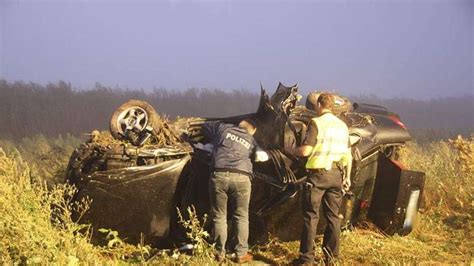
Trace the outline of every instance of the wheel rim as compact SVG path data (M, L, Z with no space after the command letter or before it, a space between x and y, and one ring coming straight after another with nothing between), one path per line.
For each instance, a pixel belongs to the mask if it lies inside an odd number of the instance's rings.
M117 127L120 134L125 135L125 132L132 130L138 130L138 132L144 131L147 126L148 122L148 115L146 111L142 108L138 107L130 107L119 113L116 123L117 123Z

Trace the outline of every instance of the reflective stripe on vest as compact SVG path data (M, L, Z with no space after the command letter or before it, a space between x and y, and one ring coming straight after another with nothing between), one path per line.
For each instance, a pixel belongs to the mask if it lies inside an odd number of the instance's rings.
M348 129L345 123L334 115L330 113L327 113L312 119L317 127L317 138L315 146L313 148L312 152L307 161L306 168L311 169L324 169L331 170L333 162L340 162L344 165L347 165L347 160L351 160L351 155L349 146L349 136Z

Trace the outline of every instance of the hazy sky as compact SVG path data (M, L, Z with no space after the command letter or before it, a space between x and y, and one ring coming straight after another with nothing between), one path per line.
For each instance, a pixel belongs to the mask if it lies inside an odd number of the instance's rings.
M11 81L20 80L44 83L61 80L70 81L74 87L91 88L97 81L105 85L147 89L155 87L174 89L197 87L232 89L246 88L257 91L260 82L273 91L279 80L287 84L298 83L303 91L325 88L347 94L374 94L382 97L409 96L426 98L451 95L473 95L474 71L473 32L474 0L364 1L168 1L80 1L0 0L0 77Z

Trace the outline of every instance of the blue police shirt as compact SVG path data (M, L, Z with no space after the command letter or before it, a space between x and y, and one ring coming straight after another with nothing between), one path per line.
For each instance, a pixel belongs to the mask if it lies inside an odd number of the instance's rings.
M252 171L253 173L251 158L254 154L257 146L255 140L246 130L235 125L219 122L206 122L202 128L203 135L209 140L213 146L213 163L215 171L226 171L241 172L250 176L252 176Z

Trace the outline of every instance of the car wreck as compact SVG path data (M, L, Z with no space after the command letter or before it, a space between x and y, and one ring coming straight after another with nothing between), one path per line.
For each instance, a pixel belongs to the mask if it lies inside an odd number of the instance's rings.
M284 240L297 240L302 222L299 205L299 199L306 174L303 161L287 154L284 147L300 145L304 138L309 120L317 113L298 103L298 86L285 86L280 83L276 91L270 98L262 87L258 109L253 113L221 118L209 118L189 117L166 121L146 102L134 100L124 103L113 113L110 123L110 132L114 139L100 142L92 139L78 147L71 156L67 171L66 180L77 187L76 201L86 198L93 199L90 208L79 222L91 223L94 229L105 228L116 230L129 242L137 244L143 236L145 241L158 247L169 247L186 241L185 233L178 220L177 209L183 210L193 205L199 215L209 214L208 179L210 175L210 152L205 149L206 140L200 132L201 126L207 121L217 121L236 123L245 118L250 117L257 121L258 129L255 138L259 146L269 153L270 161L254 163L254 174L250 207L250 242L265 241L269 234ZM389 235L405 235L411 232L422 198L425 174L407 169L397 161L397 150L412 138L398 115L380 106L351 102L343 97L336 97L337 114L349 125L353 156L352 185L349 192L345 194L340 212L343 227L349 228L361 221L369 220Z

